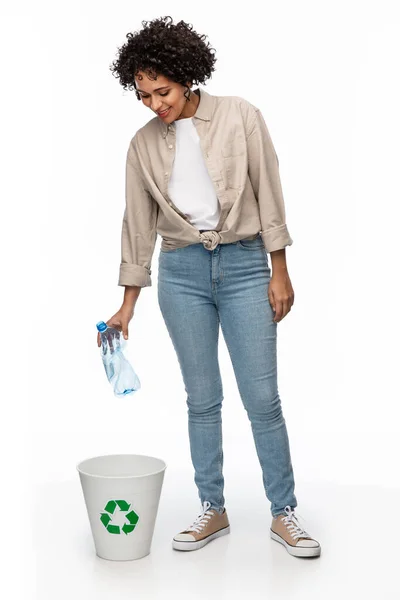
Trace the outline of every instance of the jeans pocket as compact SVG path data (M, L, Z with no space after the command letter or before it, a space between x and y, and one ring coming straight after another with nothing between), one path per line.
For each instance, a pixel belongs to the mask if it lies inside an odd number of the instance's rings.
M254 239L243 239L238 241L237 243L238 247L248 250L256 250L264 248L264 244L262 239L260 235L259 237L258 237Z
M177 251L181 249L182 248L176 247L178 248L162 248L161 246L160 251L160 255L163 254L163 255L176 253Z

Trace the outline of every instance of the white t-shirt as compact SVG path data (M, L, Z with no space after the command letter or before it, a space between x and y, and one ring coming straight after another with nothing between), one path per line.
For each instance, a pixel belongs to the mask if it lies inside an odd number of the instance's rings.
M181 212L185 214L193 225L200 230L214 230L219 220L220 207L213 183L210 177L203 157L198 134L192 118L183 118L175 121L176 129L176 153L168 188L168 192L173 202Z

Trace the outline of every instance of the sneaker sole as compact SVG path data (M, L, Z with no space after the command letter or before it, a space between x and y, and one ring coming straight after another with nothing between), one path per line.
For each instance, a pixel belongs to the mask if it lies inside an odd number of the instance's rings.
M319 556L321 553L321 546L319 545L316 547L294 547L290 545L282 538L277 534L270 529L270 537L274 540L284 545L286 549L291 555L299 557L310 557Z
M222 529L201 540L195 541L178 541L173 538L172 543L172 547L176 550L189 551L196 550L201 548L214 539L230 533L230 526Z

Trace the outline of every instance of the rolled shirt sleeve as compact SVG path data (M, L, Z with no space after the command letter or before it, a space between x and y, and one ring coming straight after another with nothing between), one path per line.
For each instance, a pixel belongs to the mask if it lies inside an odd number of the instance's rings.
M256 108L247 138L249 169L249 177L259 205L260 218L262 230L261 235L267 252L278 250L293 243L287 228L284 202L279 172L279 162L271 138L261 111Z
M158 205L144 186L143 180L137 158L135 142L135 137L130 142L126 160L126 175L125 192L126 202L122 225L121 240L121 259L118 286L135 286L144 287L152 285L151 274L151 263L157 236L157 228L156 228Z

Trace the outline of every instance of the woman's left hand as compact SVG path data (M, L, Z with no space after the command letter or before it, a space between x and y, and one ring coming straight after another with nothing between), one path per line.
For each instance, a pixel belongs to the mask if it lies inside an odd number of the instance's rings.
M282 320L289 312L294 302L294 291L292 287L289 275L286 269L272 275L269 283L268 292L269 301L275 313L274 320L276 323Z

